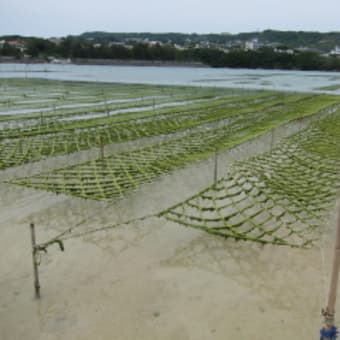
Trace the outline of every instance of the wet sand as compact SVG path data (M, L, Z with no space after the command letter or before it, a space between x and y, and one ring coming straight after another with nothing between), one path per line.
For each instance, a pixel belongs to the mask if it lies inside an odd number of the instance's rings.
M110 339L145 340L160 339L195 340L220 339L285 340L290 339L309 340L317 337L321 324L320 309L324 306L329 277L334 235L334 215L330 219L329 225L324 227L319 247L307 250L276 246L262 246L255 243L228 240L156 218L66 240L64 254L54 244L47 254L42 255L40 268L41 300L37 301L34 297L29 223L33 221L36 225L38 242L44 241L86 218L87 222L76 229L81 232L102 226L111 225L136 217L154 213L188 197L212 182L212 159L189 166L144 187L137 193L115 204L80 199L1 183L0 190L0 340L74 340ZM219 174L233 158L262 150L272 136L268 135L257 141L221 156ZM27 171L27 166L6 171L7 178ZM42 164L31 164L32 172Z

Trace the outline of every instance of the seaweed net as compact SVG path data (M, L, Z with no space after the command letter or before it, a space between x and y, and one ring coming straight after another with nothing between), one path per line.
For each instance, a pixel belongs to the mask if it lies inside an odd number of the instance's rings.
M263 244L285 245L295 247L310 247L320 236L320 226L325 220L338 195L340 184L338 177L340 170L340 153L338 147L340 140L340 113L336 113L322 121L316 123L292 137L288 138L278 145L274 150L235 164L230 171L223 178L213 185L183 202L176 205L157 214L149 215L116 224L85 230L78 228L86 221L83 221L63 232L51 240L41 245L43 250L51 244L68 239L115 228L119 226L137 223L150 218L164 218L178 223L182 225L200 229L223 237L257 242Z
M295 247L308 247L318 238L320 225L334 204L339 191L340 185L339 177L340 173L340 115L337 113L317 123L281 143L278 147L271 151L243 162L236 163L228 173L215 184L185 201L180 203L160 213L165 218L183 225L204 230L211 233L240 240L246 240L281 245L287 245Z
M243 98L219 98L199 108L195 106L144 113L138 116L134 115L123 121L112 117L85 122L73 121L26 127L22 130L5 129L1 132L0 155L0 169L59 154L64 154L116 142L136 139L148 136L160 136L182 131L182 137L172 136L170 140L155 145L117 154L11 181L24 186L86 198L111 202L123 197L128 193L138 190L140 186L193 161L206 158L217 150L223 150L259 136L276 126L326 110L336 110L338 99L334 97L294 94L257 93ZM320 222L334 202L339 188L339 117L337 113L288 139L273 151L234 165L224 178L202 192L159 214L167 219L223 236L266 243L296 246L309 246L316 238ZM15 138L19 130L29 137Z
M227 117L233 113L229 110L225 110L226 106L234 104L241 99L225 98L214 103L210 103L210 107L203 110L197 110L197 108L188 108L184 107L170 110L148 111L138 114L133 114L133 119L126 113L122 119L119 115L113 115L109 117L89 120L65 121L60 121L42 125L38 124L18 129L0 130L0 169L23 164L53 156L67 154L104 145L147 137L173 133L201 125L218 121ZM123 118L127 121L120 122Z
M259 118L264 119L271 124L270 128L279 124L315 113L323 109L332 109L332 105L336 105L337 99L333 97L296 94L269 93L265 92L251 95L233 96L227 93L224 97L212 98L203 103L158 110L147 110L137 113L132 111L128 113L108 115L109 116L90 119L62 120L51 121L40 124L39 119L36 123L18 128L10 128L0 129L0 170L58 155L64 155L79 151L110 144L134 140L146 137L169 135L176 133L187 133L213 126L233 124L233 129L236 120L240 128L252 127L253 131L247 132L251 135L255 131L270 129L263 124L258 126ZM64 117L61 112L59 118L57 119Z
M244 131L251 127L271 119L269 113L255 112L235 116L229 119L228 125L200 130L185 136L128 152L123 152L110 156L91 161L46 172L33 176L15 180L11 182L33 188L68 194L91 199L112 201L123 197L129 192L135 191L143 184L153 182L156 178L192 161L205 158L219 148L239 143L239 139L244 137Z

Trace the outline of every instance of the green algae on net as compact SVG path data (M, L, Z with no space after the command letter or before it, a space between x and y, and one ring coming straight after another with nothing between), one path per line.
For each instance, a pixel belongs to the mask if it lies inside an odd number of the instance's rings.
M338 178L340 170L340 154L338 148L340 141L340 113L336 112L328 117L312 124L308 128L285 140L272 151L235 164L229 172L217 183L185 201L160 213L159 216L186 226L197 228L214 234L241 240L255 241L264 244L288 245L295 247L309 247L317 238L320 231L320 224L334 202L340 187ZM178 154L176 159L171 159L170 151L175 149L174 144L168 145L168 149L157 148L157 157L154 148L145 148L139 159L137 154L126 153L118 158L114 156L105 159L74 166L16 181L17 184L95 199L110 199L124 195L125 190L135 190L141 182L151 181L158 175L177 167L185 157L185 150ZM182 140L179 145L185 145ZM147 158L150 163L144 163ZM196 142L203 139L199 137ZM78 175L82 180L77 180Z
M236 128L244 130L243 140L239 137L238 142L245 141L264 133L272 128L296 119L302 118L316 113L337 103L338 98L334 96L314 96L298 94L265 93L267 92L248 96L226 96L222 98L211 98L207 102L174 108L169 108L153 111L146 111L139 114L124 114L94 119L30 125L20 128L12 128L0 130L0 170L10 167L41 160L52 156L63 155L100 146L99 142L104 145L120 142L135 140L145 137L151 137L167 135L171 137L176 133L180 132L188 134L207 129L218 132L219 125L225 125L229 131ZM217 148L229 147L230 143L226 140L222 143L218 143ZM234 146L238 141L233 141Z
M146 147L127 152L118 153L107 157L46 172L30 177L18 179L15 183L35 188L92 199L110 201L123 197L129 192L137 190L141 184L151 182L158 177L196 160L201 160L209 157L217 150L227 149L264 134L272 128L300 117L301 114L296 111L296 106L300 106L300 99L287 101L287 111L283 115L281 107L275 109L270 105L268 110L253 111L248 109L240 113L229 116L229 120L222 125L210 125L208 129L204 128L193 129L184 136L175 138ZM304 100L309 102L309 109L304 112L310 114L315 111L316 99L320 102L320 98L308 97ZM92 140L93 146L99 145L97 141ZM54 150L59 149L54 145ZM288 110L290 104L293 107Z
M310 127L287 139L272 151L235 164L232 169L217 184L212 186L183 202L162 212L161 215L167 219L184 225L204 230L208 232L230 238L297 247L308 247L317 239L320 232L320 226L331 209L334 205L339 193L340 185L339 177L340 173L340 112L311 125Z
M207 102L179 107L148 111L80 121L71 121L55 124L25 125L26 138L15 138L15 129L9 128L2 131L0 149L0 168L6 168L42 159L47 156L61 155L98 146L98 142L107 144L150 136L173 135L169 140L149 146L46 172L34 176L15 179L12 183L34 188L96 200L115 201L136 190L144 183L152 182L159 177L191 162L208 158L217 150L227 149L262 135L277 126L316 114L323 110L335 110L339 100L337 96L263 92L244 95L220 92L220 98L211 97ZM334 200L338 187L337 183L339 152L336 147L339 143L339 112L332 115L286 141L273 151L235 165L235 172L230 172L219 182L202 193L161 213L163 217L181 224L205 230L222 236L265 243L296 246L309 246L314 239L320 220ZM186 132L181 138L174 134L180 131ZM14 138L9 139L12 132Z

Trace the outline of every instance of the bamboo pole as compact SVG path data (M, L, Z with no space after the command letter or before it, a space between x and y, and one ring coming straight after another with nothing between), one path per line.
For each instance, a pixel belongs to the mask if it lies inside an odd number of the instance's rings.
M103 162L105 156L104 151L104 141L102 136L100 136L100 156Z
M31 223L30 226L31 233L32 253L33 266L34 278L34 282L35 294L36 298L40 299L40 286L39 279L38 264L36 254L36 245L35 228L34 223Z
M272 151L274 144L274 127L271 131L271 136L270 147L270 151Z
M325 319L324 321L325 325L323 329L327 332L336 331L335 324L334 326L335 309L337 290L339 277L340 261L340 204L338 204L337 222L337 226L334 254L332 269L330 285L326 310L325 309L322 313ZM334 336L325 337L321 337L322 340L335 339L336 338L336 334L334 338Z

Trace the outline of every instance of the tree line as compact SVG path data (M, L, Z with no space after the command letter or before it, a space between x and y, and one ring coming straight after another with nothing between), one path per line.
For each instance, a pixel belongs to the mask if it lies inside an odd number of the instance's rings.
M265 45L278 44L284 45L289 48L294 49L302 47L306 47L320 51L324 53L328 52L333 49L336 45L340 45L340 32L331 32L285 31L281 31L268 29L260 32L246 32L234 34L230 34L226 33L222 34L212 33L208 34L186 33L154 33L142 32L136 33L96 32L86 32L77 37L85 39L90 39L95 42L102 42L106 43L111 41L122 42L130 40L141 40L158 41L164 43L170 42L174 44L183 45L189 42L195 44L204 41L214 44L230 46L254 39L256 39Z
M77 59L81 58L92 59L138 60L157 61L188 62L199 62L214 67L247 68L277 69L294 70L321 70L340 71L340 59L335 56L324 56L317 52L309 51L294 51L280 50L270 47L263 47L256 50L247 50L236 48L226 51L216 48L191 47L183 49L169 44L155 44L151 45L146 43L136 42L128 46L116 43L110 44L96 44L86 39L76 38L71 36L61 40L59 44L56 44L47 39L37 38L26 38L24 52L6 42L0 49L0 56L11 56L19 59L28 54L32 58L47 58L51 56L58 58L64 58Z

